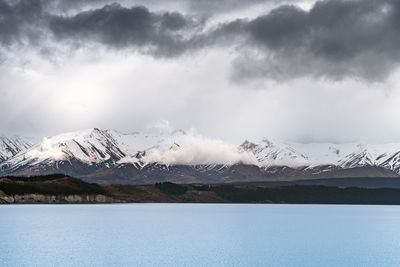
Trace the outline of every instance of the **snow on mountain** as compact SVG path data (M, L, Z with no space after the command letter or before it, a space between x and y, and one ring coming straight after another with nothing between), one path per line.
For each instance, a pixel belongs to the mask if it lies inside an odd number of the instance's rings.
M236 163L257 164L255 157L250 153L239 152L236 146L227 144L222 141L203 137L192 132L186 133L180 130L160 133L145 132L141 133L137 132L126 134L113 130L102 130L95 128L76 132L66 133L43 139L40 143L33 146L0 164L0 168L4 170L15 170L23 167L41 164L48 165L63 161L77 161L89 165L104 164L109 167L118 164L133 164L138 167L151 163L157 163L167 165L181 164L185 165L210 164L220 164L231 165Z
M358 144L356 149L351 153L347 155L344 159L339 162L339 165L345 168L349 168L370 165L382 166L388 169L397 171L399 169L400 165L399 157L398 156L400 152L400 143L388 143L386 144Z
M13 156L22 151L27 149L32 146L32 140L29 139L16 136L11 137L1 136L0 137L0 162L1 162Z
M264 139L258 142L245 141L240 147L241 150L252 152L256 157L262 166L276 166L303 167L314 167L324 165L335 165L346 169L350 168L366 166L379 166L400 173L400 143L372 144L346 143L342 144L324 143L312 143L306 144Z
M108 131L103 131L96 128L87 130L57 135L50 138L45 138L39 143L20 153L6 161L1 165L7 165L15 168L26 165L33 165L46 162L49 163L57 161L67 161L72 159L80 161L91 165L92 164L110 161L111 162L116 161L125 156L125 153L120 150L118 146L117 141Z
M121 159L120 163L137 163L139 162L154 163L154 162L166 165L232 165L237 163L250 164L258 164L257 160L252 153L239 151L235 145L229 144L217 139L206 138L191 131L187 133L179 130L173 132L166 136L158 137L158 140L153 137L147 137L145 141L151 138L154 144L148 143L146 149L142 149L140 153L133 154L134 150L130 149L130 156ZM143 136L139 137L143 140Z
M6 173L11 173L16 170L25 170L35 166L46 166L58 168L59 163L67 163L73 168L78 162L79 168L102 166L108 168L125 165L132 165L138 169L151 164L159 164L164 166L181 165L203 166L207 170L236 164L255 165L267 170L279 166L285 166L295 169L316 171L320 172L331 170L332 166L345 169L367 166L376 166L391 170L400 174L400 144L396 143L384 144L364 144L350 143L346 144L318 143L305 144L292 142L287 142L271 139L263 139L257 142L246 141L238 147L220 140L204 137L192 131L185 132L180 130L153 131L149 130L141 132L123 133L113 130L103 130L95 128L86 130L62 134L47 138L34 145L21 138L12 138L0 137L0 166L0 170Z
M167 131L163 132L154 132L150 131L127 133L122 133L115 130L107 130L117 141L118 139L118 144L121 150L125 151L127 155L134 155L140 152L153 148L159 147L163 145L172 145L174 140L187 134L184 131L180 130Z
M337 162L341 160L356 149L357 145L356 143L346 143L342 144L326 143L310 143L306 144L300 143L290 143L291 147L297 151L301 151L306 156L308 160L306 163L307 166L312 167L320 165L337 165Z
M246 140L239 148L241 151L252 152L255 156L260 165L265 166L302 166L308 164L309 161L307 156L296 150L287 143L275 141L272 141L268 139L263 139L257 143L253 143Z

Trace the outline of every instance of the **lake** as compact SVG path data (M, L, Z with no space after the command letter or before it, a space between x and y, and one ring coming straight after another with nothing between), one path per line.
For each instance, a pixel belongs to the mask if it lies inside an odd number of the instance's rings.
M288 205L192 204L115 204L112 205L0 205L0 266L400 266L400 206Z

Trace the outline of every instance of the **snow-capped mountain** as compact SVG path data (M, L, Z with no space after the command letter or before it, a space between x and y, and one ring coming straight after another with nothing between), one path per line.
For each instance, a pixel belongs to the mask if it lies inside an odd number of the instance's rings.
M32 166L43 165L57 165L62 162L77 162L91 166L101 164L107 166L115 165L119 160L131 155L140 159L140 152L157 144L163 139L147 134L142 135L138 133L126 134L120 133L114 130L101 130L96 128L85 130L57 135L49 138L45 138L37 144L29 147L24 151L10 158L0 166L4 170L13 171L28 168Z
M85 173L96 168L110 168L122 165L128 165L140 169L149 164L172 165L203 165L209 167L219 165L231 165L236 163L257 164L256 158L249 152L239 152L236 146L223 143L222 141L207 138L180 130L169 131L160 133L144 132L137 132L126 134L113 130L102 130L95 128L81 131L61 134L49 138L45 138L39 143L12 157L0 164L0 170L7 174L18 173L26 174L46 172L58 172L69 171L74 168L85 169Z
M294 167L307 165L309 161L308 156L303 154L292 147L288 144L280 142L273 142L267 139L263 139L258 143L253 143L247 140L238 148L243 151L252 152L255 156L258 162L262 166L289 166Z
M59 161L65 161L76 160L90 165L98 163L109 162L115 162L126 155L119 149L117 141L113 137L108 131L103 131L96 128L94 129L77 132L61 134L50 138L45 138L39 143L30 147L22 153L20 153L6 161L3 166L8 165L15 169L24 166L32 166L43 163L51 163Z
M308 144L273 141L265 139L258 142L252 142L246 141L240 145L240 150L251 152L255 155L261 166L265 167L276 166L286 166L294 168L313 168L319 166L336 166L345 169L368 166L378 166L395 172L400 174L400 143L374 144L347 143L343 144L323 143L312 143Z
M32 142L30 139L17 136L10 137L4 136L0 136L0 162L4 161L11 157L15 156L18 153L27 149L32 146Z
M34 145L19 139L3 138L0 152L3 160L0 164L0 175L31 175L57 173L64 173L92 181L107 183L115 182L124 183L149 183L165 180L181 182L225 182L258 181L276 179L297 179L315 177L319 178L348 177L395 177L400 175L400 144L362 144L352 143L344 144L322 143L305 144L268 139L263 139L257 142L245 141L239 146L199 135L192 131L175 130L122 133L115 130L103 130L96 128L86 130L62 134L47 138Z

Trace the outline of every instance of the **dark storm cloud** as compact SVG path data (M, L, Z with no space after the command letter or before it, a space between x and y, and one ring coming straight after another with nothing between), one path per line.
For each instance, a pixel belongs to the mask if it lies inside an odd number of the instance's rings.
M0 44L7 49L16 45L28 45L43 50L46 41L84 47L89 44L95 44L113 49L132 49L155 56L173 57L181 55L188 51L218 47L237 47L238 55L233 65L235 80L242 81L258 78L267 78L281 80L304 76L321 77L338 80L349 77L367 80L383 80L396 69L400 60L400 3L396 0L332 0L318 1L308 12L293 5L282 5L265 14L253 19L239 19L220 24L206 31L202 28L207 21L200 16L186 15L176 12L152 12L148 8L140 6L129 7L118 4L111 4L70 14L54 11L62 3L67 4L63 1L53 2L46 0L4 1L0 3ZM252 4L260 2L256 0L240 1L199 1L181 0L194 8L216 10L241 6L243 3ZM87 0L80 3L98 3L103 1ZM74 0L68 3L73 6Z
M70 16L57 15L49 12L54 10L54 6L47 0L23 0L19 1L0 1L0 43L2 48L11 49L21 47L29 47L38 48L41 53L46 50L47 42L55 41L60 42L65 41L75 47L80 46L84 47L89 43L95 43L116 49L127 48L135 48L142 52L149 53L154 55L171 57L184 53L188 48L192 49L196 46L188 38L203 27L205 20L200 17L185 16L177 12L151 12L146 7L138 6L127 8L115 3L97 9L93 9Z
M73 16L52 16L49 20L49 28L58 40L68 40L81 43L92 42L97 42L110 47L119 49L120 48L135 47L142 51L164 56L172 56L182 54L190 43L185 36L189 32L196 31L202 26L203 21L188 17L176 12L153 13L144 7L139 7L125 8L118 4L107 5L102 8L83 12Z
M41 22L43 17L43 10L40 0L34 0L30 1L0 1L0 42L2 46L7 47L17 44L29 43L34 42L38 42L40 29L38 27L39 22Z
M330 0L317 2L310 11L305 11L294 6L282 6L273 10L269 13L250 21L235 21L236 33L248 34L247 46L243 46L242 55L235 63L235 77L244 79L256 77L268 77L276 79L284 79L302 76L308 76L325 77L333 79L341 79L347 77L354 77L369 80L382 80L400 63L400 2L396 1L369 0L361 1ZM226 32L232 35L232 25L228 24ZM251 50L256 48L256 52Z

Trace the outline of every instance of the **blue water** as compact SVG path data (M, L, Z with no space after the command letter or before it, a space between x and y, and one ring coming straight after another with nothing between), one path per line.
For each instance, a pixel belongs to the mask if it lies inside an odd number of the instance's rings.
M0 266L400 266L400 206L347 206L325 205L248 205L184 204L123 204L121 205L18 205L0 206Z

